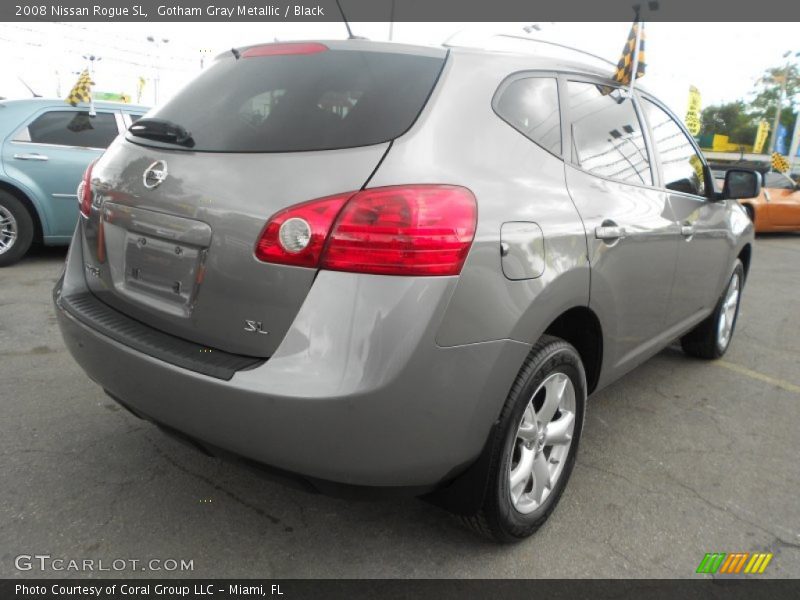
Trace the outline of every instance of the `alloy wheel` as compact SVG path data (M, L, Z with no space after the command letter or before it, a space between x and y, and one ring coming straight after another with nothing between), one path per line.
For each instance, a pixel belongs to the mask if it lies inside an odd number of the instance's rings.
M18 234L18 227L16 219L10 211L3 206L0 206L0 254L3 254L11 249L15 242Z
M538 387L532 396L524 412L516 433L509 469L509 487L512 504L517 511L526 515L539 508L551 493L563 472L572 442L576 418L575 413L576 409L575 388L570 378L564 373L557 372L548 376Z
M734 273L727 290L720 313L717 328L717 340L718 346L721 351L725 350L730 342L740 296L740 277L738 273Z

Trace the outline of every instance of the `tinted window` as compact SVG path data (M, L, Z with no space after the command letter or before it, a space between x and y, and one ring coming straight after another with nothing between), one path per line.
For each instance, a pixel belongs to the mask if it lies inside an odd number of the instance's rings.
M235 58L231 55L220 59L163 106L150 113L149 117L169 120L184 127L192 136L195 143L192 151L239 152L272 152L318 150L364 146L388 141L402 134L412 125L431 93L444 59L391 53L328 50L318 53ZM140 137L129 137L140 144L159 144Z
M652 131L653 141L659 155L665 188L672 190L702 196L706 193L705 179L703 169L703 162L687 136L671 116L658 106L645 98L643 102Z
M42 143L69 146L106 148L119 134L115 117L112 113L104 113L98 112L95 117L90 117L88 112L70 111L51 111L43 114L34 120L28 127L29 141L36 143Z
M568 82L572 141L572 160L584 169L602 176L629 183L653 185L648 156L639 121L632 102L621 89L588 83Z
M494 106L499 116L530 139L554 154L561 154L561 127L557 83L555 78L526 78L514 81L504 91Z
M764 176L764 180L763 187L778 189L794 190L795 186L793 180L783 173L771 172L767 172Z

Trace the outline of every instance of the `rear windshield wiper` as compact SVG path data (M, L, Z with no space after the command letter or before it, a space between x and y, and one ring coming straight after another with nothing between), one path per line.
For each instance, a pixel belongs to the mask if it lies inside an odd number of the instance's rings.
M141 118L132 125L128 130L132 135L145 138L183 146L191 148L196 144L190 132L180 125L168 120L153 118Z

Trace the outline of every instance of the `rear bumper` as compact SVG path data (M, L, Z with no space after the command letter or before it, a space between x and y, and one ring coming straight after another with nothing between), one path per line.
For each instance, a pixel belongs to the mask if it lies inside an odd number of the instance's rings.
M72 244L64 276L54 291L57 317L67 348L86 373L112 396L137 413L213 447L308 478L359 486L428 487L450 479L478 456L529 346L514 341L497 341L445 348L435 345L434 335L456 280L445 278L406 278L320 272L293 325L273 356L261 366L236 372L228 381L175 366L121 343L74 318L61 305L59 296L86 291L80 244Z

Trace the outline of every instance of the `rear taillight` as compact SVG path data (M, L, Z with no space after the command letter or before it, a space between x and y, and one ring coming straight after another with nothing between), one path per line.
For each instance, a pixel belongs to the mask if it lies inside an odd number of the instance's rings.
M448 185L408 185L377 188L329 197L295 206L276 214L267 224L256 246L256 255L261 261L343 271L390 275L456 275L460 272L472 243L476 228L477 210L475 197L467 188Z
M265 262L310 267L317 267L332 223L344 204L354 193L348 193L324 198L293 206L278 213L269 220L257 243L255 251L256 257Z
M78 200L81 214L87 218L90 216L93 197L93 193L91 185L91 179L94 162L93 160L86 169L77 190Z

